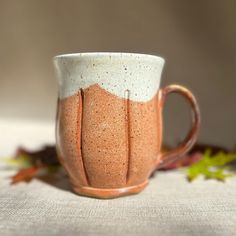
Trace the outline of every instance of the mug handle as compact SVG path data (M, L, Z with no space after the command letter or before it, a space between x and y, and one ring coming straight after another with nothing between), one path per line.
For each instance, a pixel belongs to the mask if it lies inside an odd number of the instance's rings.
M198 104L193 94L186 88L182 86L178 85L169 85L160 90L158 94L158 105L160 108L161 114L162 116L163 110L163 109L167 95L173 93L178 93L184 96L190 104L191 108L192 118L192 126L186 138L185 139L179 146L172 150L160 154L160 158L158 158L158 162L156 165L156 169L158 169L164 167L164 166L169 164L179 159L189 151L195 143L196 142L199 131L200 125L200 113ZM163 127L161 123L161 127Z

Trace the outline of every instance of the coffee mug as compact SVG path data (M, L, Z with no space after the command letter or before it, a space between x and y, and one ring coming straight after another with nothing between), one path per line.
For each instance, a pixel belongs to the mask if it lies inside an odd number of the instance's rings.
M56 146L59 159L68 174L74 190L77 194L101 198L110 198L137 193L143 190L148 183L149 176L159 168L179 158L188 152L196 140L200 124L199 108L195 98L189 90L179 85L170 85L164 88L159 88L161 75L164 63L164 59L158 56L132 53L79 53L55 56L54 62L59 83L59 95L57 111L56 134ZM176 148L166 153L161 152L163 129L162 118L163 108L166 98L169 93L179 93L184 96L191 105L192 117L192 127L185 141Z

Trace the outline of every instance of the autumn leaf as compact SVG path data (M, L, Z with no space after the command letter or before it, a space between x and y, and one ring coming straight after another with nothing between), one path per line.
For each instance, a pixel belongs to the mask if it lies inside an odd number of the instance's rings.
M41 149L34 151L29 151L23 148L18 148L14 157L10 158L1 158L0 160L9 166L17 169L17 173L14 175L10 177L11 181L11 184L15 184L21 182L29 182L33 179L39 177L50 175L58 171L60 167L60 166L59 162L57 158L55 146L46 146Z
M178 168L185 167L189 166L201 160L205 151L210 148L213 155L219 152L229 153L229 150L222 146L210 145L198 143L199 144L194 145L194 146L186 155L175 161L165 166L158 170L166 171L167 170L173 170ZM162 152L167 152L173 149L173 147L170 147L166 145L163 145L162 150Z
M39 170L39 168L35 167L31 167L27 168L20 170L14 175L11 178L11 184L15 184L19 182L27 182L31 181L35 176L36 178L37 173Z
M236 175L236 174L231 171L230 170L229 166L232 162L236 161L236 154L221 152L215 153L217 154L212 155L212 151L209 149L204 152L202 159L199 162L195 163L189 167L188 166L187 173L187 177L190 182L196 179L197 177L201 175L207 179L216 179L222 181L223 181L228 177L230 177Z
M16 157L18 158L1 158L1 161L8 165L8 166L19 169L28 168L32 166L32 164L30 156L23 154L21 154Z

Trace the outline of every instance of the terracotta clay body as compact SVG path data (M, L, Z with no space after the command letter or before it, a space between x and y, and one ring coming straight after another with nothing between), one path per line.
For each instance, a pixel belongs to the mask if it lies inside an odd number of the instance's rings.
M121 188L138 185L145 185L147 180L153 169L157 160L161 142L160 117L157 107L157 96L145 103L137 102L133 102L113 95L101 88L97 85L93 85L82 92L80 91L75 95L61 100L59 104L59 120L58 134L59 150L61 159L66 159L66 163L62 160L65 164L75 185L91 186L95 188Z

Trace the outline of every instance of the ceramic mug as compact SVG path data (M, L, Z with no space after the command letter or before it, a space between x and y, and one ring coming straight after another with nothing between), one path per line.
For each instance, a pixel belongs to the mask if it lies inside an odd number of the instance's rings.
M59 83L59 95L57 112L56 143L59 159L68 174L75 192L81 195L91 196L101 198L111 198L140 192L147 185L150 175L157 169L175 160L190 150L196 140L199 129L200 121L199 108L195 98L189 90L179 85L170 85L164 88L159 88L164 59L158 56L132 53L80 53L60 55L53 58ZM191 105L192 115L192 127L185 141L175 149L167 153L161 153L163 131L162 116L163 108L166 98L169 93L179 93L184 96Z

